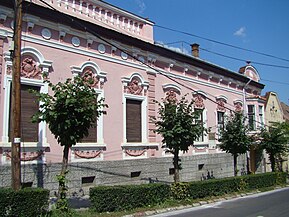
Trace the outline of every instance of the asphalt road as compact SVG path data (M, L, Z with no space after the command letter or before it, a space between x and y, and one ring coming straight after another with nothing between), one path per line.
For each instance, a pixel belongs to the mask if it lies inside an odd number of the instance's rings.
M289 217L289 188L285 188L272 191L229 200L192 208L184 210L167 213L162 214L154 215L154 217L163 217L167 216L178 217L234 217Z

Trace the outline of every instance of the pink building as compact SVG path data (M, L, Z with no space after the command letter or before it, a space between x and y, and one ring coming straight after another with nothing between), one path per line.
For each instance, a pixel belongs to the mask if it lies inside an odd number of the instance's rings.
M162 147L161 137L153 132L155 127L150 118L157 116L158 107L153 100L159 101L165 97L178 97L188 93L195 101L195 109L203 111L200 119L211 132L201 136L184 156L205 155L221 153L217 146L218 130L224 123L224 116L233 111L245 109L249 116L249 123L253 130L257 130L264 117L264 100L259 97L264 86L259 82L260 78L256 69L250 64L241 68L239 72L234 72L204 60L199 55L199 47L196 43L192 45L192 55L176 52L153 43L153 22L101 1L87 0L46 0L47 4L55 8L55 11L37 0L25 1L23 5L25 13L23 17L21 90L22 96L22 161L29 163L41 162L49 164L60 162L62 157L62 147L59 146L45 123L35 124L30 122L30 117L38 108L34 97L27 89L33 89L45 93L50 91L47 84L43 83L42 75L45 74L54 83L79 75L91 76L95 80L94 87L99 96L104 98L109 107L106 115L99 118L96 129L90 131L90 135L71 149L70 163L161 158L169 156ZM13 3L9 0L0 0L0 77L0 165L9 165L11 160L10 127L10 109L12 59L10 54L13 32Z

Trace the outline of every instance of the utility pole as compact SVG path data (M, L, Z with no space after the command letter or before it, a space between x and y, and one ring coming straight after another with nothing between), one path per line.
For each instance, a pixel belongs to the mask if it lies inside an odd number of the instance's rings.
M21 185L21 160L20 156L21 134L21 84L20 80L21 62L21 44L22 22L22 0L15 0L14 28L14 32L13 41L14 45L13 60L12 83L12 135L11 142L12 156L11 160L12 172L12 188L16 191L20 189Z

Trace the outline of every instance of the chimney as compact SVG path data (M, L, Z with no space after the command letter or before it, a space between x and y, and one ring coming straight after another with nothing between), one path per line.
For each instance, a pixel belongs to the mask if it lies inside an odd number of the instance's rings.
M192 55L195 57L199 58L199 44L195 43L193 44L191 44L192 51Z

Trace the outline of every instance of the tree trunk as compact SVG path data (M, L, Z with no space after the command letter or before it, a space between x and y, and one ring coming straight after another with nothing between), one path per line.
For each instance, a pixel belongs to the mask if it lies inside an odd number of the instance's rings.
M178 149L174 151L173 163L174 167L174 182L176 183L180 181L179 174L179 151Z
M269 155L269 160L270 158L272 172L275 172L275 159L274 155L270 154Z
M67 145L64 146L63 154L62 167L60 175L65 175L66 170L67 172L68 162L69 148L71 148Z
M237 176L237 171L238 173L237 168L237 156L239 155L233 155L233 159L234 171L234 176Z
M66 176L65 178L68 165L68 161L69 149L70 148L67 144L66 146L65 144L63 152L62 169L61 168L60 176L58 178L59 185L58 192L58 200L61 199L65 199L66 197Z

